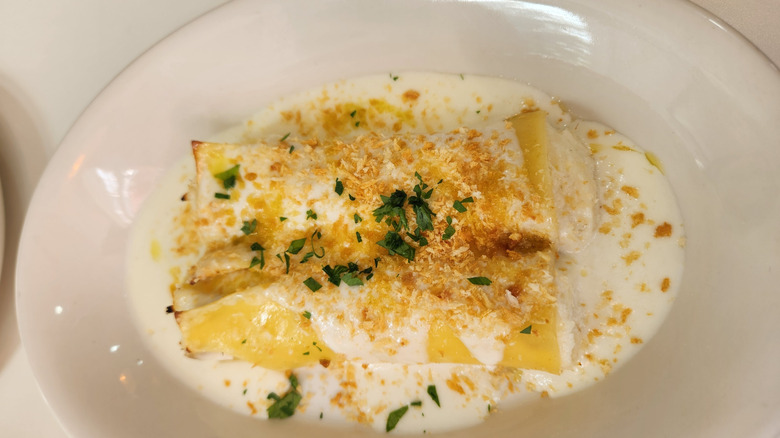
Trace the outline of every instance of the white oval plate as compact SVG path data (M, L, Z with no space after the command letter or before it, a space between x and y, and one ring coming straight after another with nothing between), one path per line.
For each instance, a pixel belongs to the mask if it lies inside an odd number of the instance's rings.
M205 138L242 120L278 96L334 80L371 73L422 70L502 76L522 80L564 99L579 115L607 122L662 158L684 214L688 236L686 268L680 296L664 326L638 356L602 382L578 394L492 415L484 425L454 435L531 436L775 436L780 430L780 342L780 294L776 293L780 258L780 122L780 77L770 62L732 30L684 1L573 0L466 2L340 0L332 2L233 2L203 17L164 40L125 70L94 102L75 125L51 161L32 200L22 237L17 276L18 317L24 345L44 395L67 430L76 437L135 437L142 436L233 437L312 433L311 426L295 421L261 422L218 407L176 381L144 346L128 312L125 283L128 235L140 206L192 138ZM317 426L317 436L368 433L367 429L334 430Z

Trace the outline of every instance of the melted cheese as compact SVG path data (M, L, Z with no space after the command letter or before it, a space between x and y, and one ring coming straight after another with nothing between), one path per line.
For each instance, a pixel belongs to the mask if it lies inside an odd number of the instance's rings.
M493 412L511 409L519 403L546 403L545 397L562 397L602 380L649 342L674 300L684 257L684 229L672 191L662 175L658 161L627 138L598 123L574 120L557 100L523 84L495 78L408 72L395 79L380 75L336 82L279 99L239 126L214 138L215 142L276 145L287 132L286 146L294 146L293 156L307 146L294 138L340 139L347 144L374 131L389 138L403 135L446 133L465 125L484 132L510 115L540 108L548 113L547 146L558 234L551 250L507 262L511 267L537 273L513 291L528 293L554 284L554 308L529 309L507 289L505 302L522 307L520 314L536 316L510 333L497 315L489 311L473 325L444 318L441 309L392 315L388 310L413 307L412 301L397 293L419 274L387 278L366 288L327 285L315 293L303 288L305 301L283 290L299 291L300 283L268 249L265 269L246 269L248 245L261 238L265 228L248 237L239 232L243 216L235 216L235 236L216 238L208 249L200 237L194 190L186 197L190 202L178 201L196 175L191 158L175 167L142 209L134 226L128 277L130 302L151 354L191 388L223 406L256 418L265 418L269 392L284 393L290 386L285 372L254 365L252 360L227 360L232 354L182 354L182 332L175 322L187 317L188 310L214 311L242 297L247 308L269 300L293 322L304 323L301 313L310 311L311 340L356 359L295 366L303 397L294 417L353 430L350 422L361 422L383 432L390 411L419 399L423 406L410 408L395 429L403 433L439 432L475 425ZM455 249L438 265L451 278L462 278L457 250L483 248L464 237L463 226L476 227L480 221L449 211L457 232L450 243ZM528 326L546 348L555 343L544 339L553 327L560 353L561 374L543 371L555 353L553 348L535 349L536 339L523 332ZM231 168L227 155L203 172L218 191L226 190L212 175ZM309 225L287 237L296 238L312 230L303 210L288 211L281 205L281 213ZM529 361L528 368L476 365L465 362L501 363L506 356ZM386 225L373 222L369 205L361 225L383 237ZM333 228L323 240L354 236L354 228ZM432 402L425 388L437 387L441 405ZM314 208L321 221L332 202ZM383 257L378 270L391 268L392 258ZM171 302L170 289L177 318L163 311ZM445 363L413 364L430 356ZM333 182L321 186L322 193L332 194ZM342 321L361 321L355 332ZM463 292L485 290L466 283ZM285 199L266 202L272 210ZM232 333L233 342L242 347L243 339ZM469 214L482 206L468 203ZM256 196L253 205L271 200ZM345 182L345 196L355 189ZM356 241L339 240L355 249ZM437 205L437 231L442 226ZM367 334L384 327L373 339ZM555 265L553 276L544 263ZM364 242L374 245L361 230Z
M192 269L189 280L173 294L184 346L192 353L220 352L271 368L307 363L316 357L300 343L317 342L322 346L337 333L341 339L332 344L315 358L410 363L446 362L532 368L559 374L561 366L554 273L554 247L558 234L548 153L548 126L544 112L534 110L511 118L507 122L483 130L463 129L438 135L361 136L351 142L307 140L296 150L283 141L243 145L193 142L197 176L194 211L202 244L209 249ZM371 214L382 205L381 197L400 189L410 193L416 184L427 185L434 230L422 232L429 244L422 246L405 237L416 253L412 263L377 244L394 228ZM355 287L331 284L322 267L342 265L354 264L353 274L365 284ZM234 187L227 187L216 174L239 165ZM400 231L402 236L418 227L417 216L407 204L408 227ZM304 250L290 252L291 241L304 240ZM487 347L473 353L468 346L487 339ZM471 284L470 277L487 277L490 285ZM466 211L456 209L454 203L467 198ZM259 253L251 245L262 246L263 266L257 264ZM281 324L278 332L258 320ZM314 291L304 282L313 281L323 288ZM358 353L344 347L345 343L361 346ZM345 193L336 193L336 180L341 182ZM449 227L456 232L451 238L443 237ZM302 334L304 341L289 335L294 331ZM299 317L304 313L312 315L310 320Z

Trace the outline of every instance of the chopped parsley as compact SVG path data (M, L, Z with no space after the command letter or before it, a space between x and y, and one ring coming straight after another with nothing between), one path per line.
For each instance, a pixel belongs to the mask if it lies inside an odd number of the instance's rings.
M308 261L312 256L316 256L318 258L324 257L325 253L325 248L320 246L321 253L318 253L316 248L314 246L314 242L315 236L317 239L321 239L321 231L317 230L312 233L311 240L311 251L307 252L304 256L300 263L304 263Z
M305 244L305 243L307 239L305 238L301 238L303 239L298 239L291 242L286 251L286 253L293 254L298 254Z
M422 406L422 401L420 400L415 400L410 403L411 406L418 407Z
M446 218L447 225L448 224L442 237L443 240L449 240L454 234L456 230L452 226L452 219L449 215Z
M407 195L403 190L395 190L389 197L382 195L380 195L383 205L374 210L372 214L376 219L377 224L383 220L383 219L392 220L397 216L399 222L395 222L396 226L393 227L399 232L401 226L402 227L408 229L408 224L405 212L403 208Z
M436 405L440 407L441 406L437 392L436 386L434 385L429 385L427 388L427 392L431 398L436 404Z
M362 242L362 237L359 232L356 232L356 236L357 240L359 243Z
M429 186L423 182L422 178L419 173L415 172L415 177L419 180L419 184L415 185L413 189L415 196L410 197L408 201L415 213L418 227L422 231L433 230L432 218L431 216L435 215L431 210L426 200L430 198L434 189L432 188L426 192L426 190Z
M469 277L468 280L471 283L475 285L488 285L492 284L492 281L486 277Z
M294 152L295 146L293 145L291 145L288 151L289 154L292 154L293 150Z
M304 311L302 315L303 317L307 319L311 319L312 314L308 311Z
M339 178L336 178L336 181L334 190L340 197L343 193L344 189L342 181L339 180Z
M527 326L527 327L520 331L521 334L531 334L532 329L532 325Z
M337 286L339 286L343 280L343 282L350 286L356 286L365 284L357 275L367 275L366 280L370 279L372 275L372 268L361 270L357 264L353 262L351 262L346 265L336 265L334 268L329 265L325 266L322 270L328 275L328 281Z
M289 218L285 217L279 217L280 222L283 222L287 220Z
M408 233L405 234L413 240L413 241L417 242L420 247L428 245L428 240L424 237L421 235L421 231L419 227L417 227L414 234L406 232Z
M328 281L337 286L339 286L341 282L342 275L348 272L349 268L343 265L337 265L334 267L329 266L331 265L327 265L322 269L328 277Z
M403 240L403 239L399 233L392 231L388 231L383 240L377 242L378 245L388 250L390 255L398 255L412 261L415 255L415 249Z
M393 81L397 81L399 78L399 76L394 76L391 72L389 75L390 77Z
M216 174L213 176L223 182L223 186L226 190L234 187L238 173L240 165L236 163L236 165L222 172Z
M241 231L242 231L244 235L249 235L255 232L257 225L257 221L258 220L254 219L251 221L243 221L243 226L242 224Z
M345 273L341 278L341 280L345 283L350 286L359 286L364 284L363 281L352 273Z
M469 203L473 203L474 201L472 197L468 197L464 199L459 201L454 201L453 206L454 209L461 213L466 212L467 208L462 204Z
M232 197L228 194L216 192L214 195L215 198L220 199L229 199Z
M420 173L414 172L418 182L413 189L414 195L407 198L406 191L397 189L389 196L380 195L383 204L372 212L377 222L383 221L393 229L386 234L384 239L376 243L387 249L390 255L399 255L413 262L415 252L415 248L405 241L399 231L404 230L409 230L404 204L408 201L414 213L417 226L413 232L406 232L405 235L420 246L424 246L429 243L423 232L433 230L433 216L435 216L428 203L434 189L424 182ZM449 236L455 233L453 229Z
M244 389L242 394L245 395L246 395L247 391L247 388Z
M351 115L349 116L354 118L355 114L356 116L357 110L353 110L350 114Z
M246 344L247 340L245 337L241 342L241 344Z
M363 221L362 217L360 217L356 212L353 217L356 224Z
M261 264L261 260L257 257L256 256L252 258L249 268L252 268L257 265ZM262 265L261 268L262 270Z
M376 269L378 266L378 264L381 259L378 257L377 256L374 260L375 266Z
M280 140L280 142L283 142L289 137L291 133L289 132L285 134Z
M322 287L322 285L311 277L310 277L303 281L303 282L312 292L316 292L318 290ZM308 312L305 312L304 315L305 317ZM306 318L310 318L310 315Z
M359 127L360 123L360 121L356 121L354 126L357 127Z
M264 254L265 248L260 245L260 244L256 242L251 245L251 250L256 251L260 251L260 258L253 257L252 261L250 265L250 268L258 264L260 265L260 269L263 269L265 264Z
M480 114L481 110L476 110L476 114Z
M356 199L353 195L349 194L348 196L349 196L350 201L355 201Z
M391 412L388 416L386 427L386 432L389 432L395 428L397 424L404 415L408 410L409 406L406 405L402 407Z
M284 259L282 258L282 254L276 254L276 257L281 261L285 263L286 267L286 274L289 274L290 260L290 256L289 256L286 251L283 255Z
M275 402L267 408L268 418L271 419L284 419L294 415L295 410L302 399L302 395L297 391L298 381L294 374L291 374L289 378L291 386L290 390L281 397L272 391L266 398Z
M309 209L308 211L307 209L306 216L307 214L306 220L310 219L317 220L317 214L312 211L314 210Z

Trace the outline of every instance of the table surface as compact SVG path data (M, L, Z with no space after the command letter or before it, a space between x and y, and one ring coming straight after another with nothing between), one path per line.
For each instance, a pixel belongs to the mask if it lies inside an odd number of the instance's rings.
M4 260L0 277L0 423L3 437L67 437L38 389L19 339L14 304L14 281L15 257L26 208L45 165L72 124L91 101L122 69L155 43L194 18L222 4L226 0L137 0L130 2L115 0L0 0L0 170L6 217ZM776 0L692 0L741 32L776 64L780 65L780 3Z

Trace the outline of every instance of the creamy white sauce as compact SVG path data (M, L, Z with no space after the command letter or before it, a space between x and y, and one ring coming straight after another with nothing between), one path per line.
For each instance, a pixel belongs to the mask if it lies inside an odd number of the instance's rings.
M549 121L557 127L569 127L586 145L592 145L601 207L591 212L596 219L594 237L586 247L570 246L580 252L561 256L558 265L558 287L573 289L573 299L561 298L561 312L582 321L578 335L581 341L561 336L562 351L576 352L561 376L527 369L512 376L493 367L443 364L420 365L337 363L326 369L318 365L295 370L304 398L293 419L344 424L360 420L383 432L389 412L419 399L423 406L409 408L394 431L414 433L441 431L477 424L493 411L521 403L543 403L545 398L562 396L587 387L627 361L654 334L672 305L682 272L684 237L681 217L672 192L661 171L651 163L642 150L626 138L597 123L576 121L547 95L524 84L493 78L409 72L394 78L382 75L341 82L279 100L242 125L211 140L244 141L260 138L279 138L288 132L299 135L297 124L281 116L284 111L300 110L304 117L340 102L367 102L369 97L381 99L396 107L403 107L403 93L411 89L420 93L411 117L416 123L404 125L403 131L429 133L464 126L479 128L535 105L549 113ZM172 269L180 269L179 280L198 256L173 256L176 232L172 218L179 214L186 204L179 201L195 172L190 156L173 168L145 205L134 226L128 270L130 302L146 342L172 373L214 401L249 415L265 419L268 392L285 393L289 385L283 373L263 369L244 362L215 357L194 359L186 356L179 344L180 333L172 315L164 311L171 303ZM493 362L497 349L478 338L462 339L476 357ZM325 342L336 350L357 349L338 334L324 332ZM339 399L345 380L355 384L348 401ZM442 405L438 407L425 391L428 385L435 385ZM189 145L181 145L184 156Z

